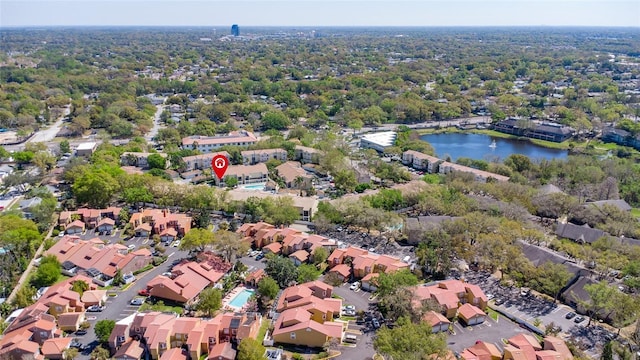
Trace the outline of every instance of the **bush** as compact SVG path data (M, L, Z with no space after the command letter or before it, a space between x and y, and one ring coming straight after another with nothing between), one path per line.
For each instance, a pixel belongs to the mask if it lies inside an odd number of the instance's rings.
M52 231L52 236L54 237L59 235L60 232L61 231L55 228Z

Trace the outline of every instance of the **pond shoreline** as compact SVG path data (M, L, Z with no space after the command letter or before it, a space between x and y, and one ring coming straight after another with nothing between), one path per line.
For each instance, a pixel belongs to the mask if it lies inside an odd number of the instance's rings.
M581 147L586 146L586 142L577 142L570 140L561 143L516 136L499 132L494 130L484 129L473 129L463 130L452 126L452 127L421 129L414 130L421 136L423 135L440 134L452 134L456 133L465 134L481 134L493 137L528 142L540 146L552 149L564 150L568 150L572 148L571 144L575 147Z

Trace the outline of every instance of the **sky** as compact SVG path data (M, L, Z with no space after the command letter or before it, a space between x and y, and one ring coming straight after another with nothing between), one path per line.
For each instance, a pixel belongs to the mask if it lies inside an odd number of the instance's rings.
M310 0L78 0L0 0L0 27L41 26L128 26L132 25L151 26L200 26L225 27L235 23L244 26L623 26L640 27L640 0Z

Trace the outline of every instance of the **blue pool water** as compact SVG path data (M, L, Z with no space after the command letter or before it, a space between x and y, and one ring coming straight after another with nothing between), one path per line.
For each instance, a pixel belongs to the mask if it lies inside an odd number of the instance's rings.
M258 183L260 184L255 184L243 185L242 187L243 189L252 190L258 190L263 191L265 188L265 183Z
M250 297L254 294L254 290L246 289L245 289L234 297L230 302L229 305L230 305L237 308L242 308L248 301Z

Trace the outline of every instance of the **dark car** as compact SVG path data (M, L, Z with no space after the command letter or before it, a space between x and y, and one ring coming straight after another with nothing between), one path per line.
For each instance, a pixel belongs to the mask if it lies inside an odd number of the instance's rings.
M87 334L87 330L79 330L75 332L75 334L80 336L85 335Z
M577 315L573 312L570 312L566 314L565 318L567 319L571 319L575 317Z
M582 316L577 316L574 320L575 323L580 323L586 319Z
M257 255L255 259L258 260L260 260L264 258L264 253L261 253Z

